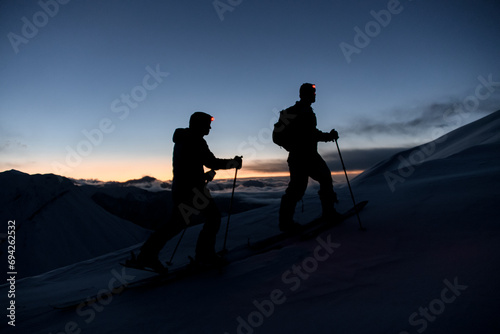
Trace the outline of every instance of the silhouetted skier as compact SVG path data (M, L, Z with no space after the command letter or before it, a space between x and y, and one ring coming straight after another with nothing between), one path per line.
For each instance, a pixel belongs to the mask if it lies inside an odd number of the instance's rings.
M209 134L213 117L203 112L196 112L190 117L189 128L176 129L173 136L174 145L173 154L173 176L172 189L173 209L172 216L169 222L163 225L149 237L142 247L137 259L137 265L162 272L164 268L158 258L159 253L166 243L190 224L190 216L198 214L204 215L205 222L202 230L199 235L196 247L196 261L201 263L212 264L220 260L215 251L216 235L221 225L221 215L206 185L216 175L213 171L205 173L203 165L213 170L221 169L242 168L242 157L236 157L232 159L219 159L214 156L203 137Z
M317 121L311 105L316 99L316 89L314 84L304 83L300 88L300 100L293 106L285 110L287 117L286 123L289 141L286 148L289 152L288 161L290 173L290 179L288 187L282 197L279 213L279 227L281 231L296 231L300 229L300 225L293 220L296 204L303 196L306 190L309 176L321 184L318 193L320 198L323 218L331 220L337 220L339 215L334 208L337 198L333 188L333 183L330 170L326 163L317 151L317 142L322 141L332 141L338 139L338 134L334 129L329 133L322 132L316 128Z

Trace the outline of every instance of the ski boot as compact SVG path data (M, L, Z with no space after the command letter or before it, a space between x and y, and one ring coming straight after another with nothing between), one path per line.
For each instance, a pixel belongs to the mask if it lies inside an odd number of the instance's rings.
M138 257L131 251L131 258L125 261L125 266L132 268L143 270L156 272L162 274L168 273L168 269L162 265L158 258L150 257L143 256L141 252Z

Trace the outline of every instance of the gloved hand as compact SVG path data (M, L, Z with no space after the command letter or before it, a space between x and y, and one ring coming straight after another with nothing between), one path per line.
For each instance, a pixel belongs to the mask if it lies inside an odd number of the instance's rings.
M241 169L242 167L242 157L240 156L235 156L233 159L232 163L233 167L237 169Z
M333 128L330 132L331 137L332 139L330 140L334 141L339 139L339 135L337 131L334 129Z
M216 174L217 173L213 170L211 170L205 173L204 174L204 178L206 182L207 183L213 180Z

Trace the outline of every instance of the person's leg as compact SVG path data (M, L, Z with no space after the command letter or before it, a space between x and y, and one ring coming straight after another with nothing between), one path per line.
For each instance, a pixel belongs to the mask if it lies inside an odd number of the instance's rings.
M313 159L311 166L310 174L311 178L315 180L319 183L320 187L318 194L320 199L322 210L322 216L327 219L337 219L338 214L335 208L335 203L338 202L336 194L333 187L333 181L331 176L331 172L323 158L318 154Z
M168 241L177 235L189 225L189 217L185 212L183 215L183 208L192 206L192 196L180 196L176 194L173 194L173 203L174 201L173 209L170 220L163 224L154 232L150 236L143 245L137 258L138 262L147 265L159 265L158 255Z
M296 204L303 196L307 187L308 179L306 168L300 160L289 159L290 180L284 195L282 196L279 213L279 225L281 230L285 231L289 227L293 228L294 223L293 218L295 211Z
M175 236L185 228L185 226L182 222L182 219L177 219L178 214L173 214L171 219L166 224L162 224L155 232L153 232L143 245L141 248L141 254L144 256L153 257L157 258L159 253L168 241Z
M196 246L196 259L202 261L206 260L209 261L216 257L215 245L216 243L216 236L220 228L221 222L221 214L214 201L210 196L206 207L202 208L201 213L205 219L205 222L201 231L198 238Z

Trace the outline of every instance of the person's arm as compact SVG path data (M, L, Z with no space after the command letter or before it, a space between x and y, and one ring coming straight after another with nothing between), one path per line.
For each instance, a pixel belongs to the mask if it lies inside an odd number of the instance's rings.
M214 170L225 169L229 169L236 168L240 169L242 165L241 157L236 157L232 159L224 159L216 158L214 154L213 154L205 143L206 147L203 149L204 153L203 161L203 165L209 168Z

